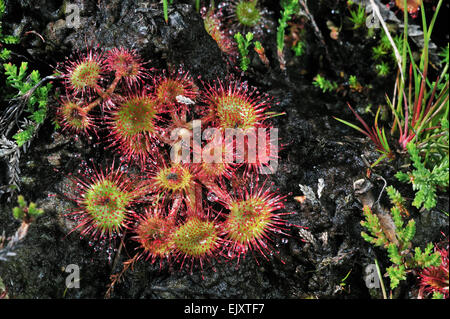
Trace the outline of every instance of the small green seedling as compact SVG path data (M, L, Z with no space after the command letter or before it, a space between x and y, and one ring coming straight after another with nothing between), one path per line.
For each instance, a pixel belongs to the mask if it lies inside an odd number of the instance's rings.
M296 57L299 57L303 55L305 51L306 43L303 41L298 41L293 47L292 45L292 49Z
M246 35L244 39L244 36L239 32L234 35L234 37L238 45L239 53L240 51L241 59L240 66L242 71L246 71L248 68L250 64L250 58L248 57L249 53L249 49L248 49L253 39L253 33L249 32Z
M348 278L352 271L352 269L350 269L350 270L342 280L341 278L340 286L342 289L347 285L346 282L347 278Z
M365 24L366 20L366 14L365 9L360 3L357 10L350 10L350 13L351 17L349 17L349 20L354 24L353 29L357 29L361 27Z
M35 219L39 216L43 214L44 210L37 208L36 204L32 202L28 203L27 203L22 195L19 195L17 200L19 206L14 207L13 210L13 215L16 219L21 220L26 220L31 221Z
M382 77L386 77L390 72L389 65L385 62L384 61L375 66L378 76Z
M328 80L319 74L314 78L313 84L314 86L319 87L322 91L324 93L330 91L334 91L338 88L338 84L336 82Z

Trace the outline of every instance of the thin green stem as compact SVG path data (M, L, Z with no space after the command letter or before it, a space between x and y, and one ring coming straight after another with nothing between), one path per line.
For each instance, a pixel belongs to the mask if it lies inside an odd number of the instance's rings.
M377 259L374 259L377 271L377 273L382 290L383 297L384 299L388 299L387 297L385 288L383 279L381 273L379 265Z
M168 0L163 0L163 5L164 19L167 24L168 21Z

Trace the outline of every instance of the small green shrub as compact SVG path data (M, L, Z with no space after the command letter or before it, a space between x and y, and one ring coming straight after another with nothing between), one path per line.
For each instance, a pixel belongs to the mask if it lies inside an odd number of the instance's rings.
M26 95L27 103L25 111L29 114L27 123L22 129L13 136L19 147L21 146L31 139L38 125L41 125L44 121L47 114L48 94L53 84L48 83L44 86L40 86L33 90L32 90L41 80L40 74L37 70L33 70L30 74L27 74L28 65L27 62L22 62L21 66L18 69L17 66L10 63L4 64L5 74L7 76L6 83L9 86L17 90L17 94L19 98Z
M0 0L0 49L1 47L0 54L0 60L6 60L10 58L11 51L10 50L6 48L2 48L3 44L14 44L18 43L19 39L17 37L10 35L3 35L3 31L2 24L1 20L2 20L6 7L4 1L5 0Z
M424 208L429 209L435 207L437 202L436 199L437 197L436 192L438 187L448 187L449 183L449 159L448 155L442 158L442 160L439 164L434 166L432 170L428 169L419 154L419 151L414 143L410 143L406 146L415 169L406 173L399 171L395 175L401 182L410 183L413 185L413 190L417 191L414 200L412 204L419 209L423 205Z
M21 220L27 219L28 220L33 220L44 213L45 212L41 209L37 208L36 204L32 202L28 203L27 203L22 195L19 195L17 201L19 206L14 207L13 210L13 215L16 219Z
M392 207L389 214L380 213L378 214L374 213L370 207L366 205L363 209L363 213L365 220L361 221L361 225L368 230L369 234L363 231L361 235L363 239L377 247L382 247L386 249L392 265L387 268L387 273L390 279L390 286L392 290L399 285L400 281L405 280L408 272L413 269L421 269L432 266L439 266L441 261L440 254L432 251L434 247L432 243L428 243L423 252L420 247L412 248L412 243L416 230L415 222L412 218L406 221L404 215L408 215L404 205L405 201L399 192L391 186L388 186L387 192L393 206ZM383 218L383 222L379 221Z

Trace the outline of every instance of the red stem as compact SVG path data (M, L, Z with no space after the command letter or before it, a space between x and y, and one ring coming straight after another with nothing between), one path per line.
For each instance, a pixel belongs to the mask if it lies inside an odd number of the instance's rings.
M99 105L102 100L110 96L114 91L117 85L122 77L121 75L116 75L115 79L113 81L110 86L106 91L102 91L100 87L96 87L96 91L99 96L99 97L89 104L83 108L86 112L88 112L98 105Z

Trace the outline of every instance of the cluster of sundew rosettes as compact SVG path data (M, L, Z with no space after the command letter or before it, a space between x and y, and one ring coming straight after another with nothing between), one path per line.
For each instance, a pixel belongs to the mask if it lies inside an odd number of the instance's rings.
M228 259L244 255L249 251L260 253L267 258L276 235L288 236L285 230L286 223L282 218L285 198L274 193L266 184L260 185L257 169L263 162L249 162L247 156L242 163L226 162L224 154L237 152L233 142L224 138L226 129L240 129L244 134L260 128L271 129L267 119L274 114L269 112L271 99L238 80L218 80L214 83L196 83L190 75L182 70L171 72L149 70L135 51L120 48L104 52L92 50L78 56L75 61L68 61L60 67L67 90L57 111L58 117L64 129L89 136L94 130L99 144L110 151L112 160L120 165L109 165L104 169L94 163L80 176L72 178L72 198L76 207L68 214L76 223L75 229L94 238L113 238L126 232L138 245L138 257L153 261L175 261L193 266L197 260L202 268L204 262L223 256ZM199 144L193 141L186 143L192 156L195 152L204 159L220 150L219 161L176 162L168 155L179 139L170 139L173 129L181 129L186 136L193 137L194 121L200 122L203 128L213 128L221 140L201 139ZM265 141L269 132L263 131Z

